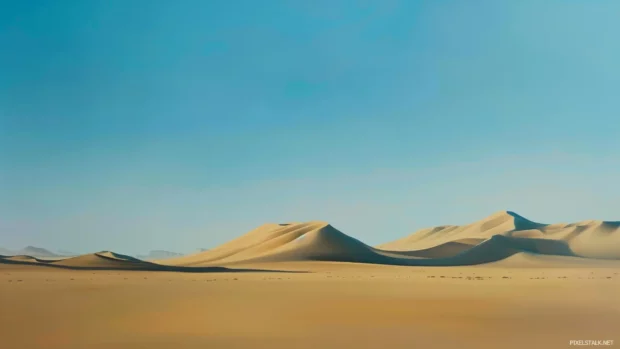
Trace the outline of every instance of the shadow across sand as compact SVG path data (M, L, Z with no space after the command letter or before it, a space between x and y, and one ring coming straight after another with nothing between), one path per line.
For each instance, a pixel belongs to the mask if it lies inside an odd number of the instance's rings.
M264 269L232 268L220 267L191 267L171 266L161 265L153 263L146 263L137 265L118 267L100 267L78 266L69 266L50 263L37 263L25 261L18 261L0 257L0 264L26 265L34 267L51 268L73 270L126 271L140 271L163 272L201 273L287 273L309 273L306 271L295 271Z

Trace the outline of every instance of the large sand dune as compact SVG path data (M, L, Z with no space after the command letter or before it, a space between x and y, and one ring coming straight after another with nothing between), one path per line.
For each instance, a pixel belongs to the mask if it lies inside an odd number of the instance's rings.
M620 222L609 222L592 220L569 224L544 224L531 221L513 212L507 211L502 211L480 221L464 226L446 226L424 229L402 239L378 246L381 249L404 251L424 249L455 241L476 241L473 239L483 240L497 235L515 238L520 247L529 242L528 238L540 247L540 253L556 254L554 248L561 248L559 243L555 244L548 241L557 241L566 244L563 255L572 255L589 258L620 259ZM553 246L551 250L542 246Z
M440 226L421 230L411 235L399 240L378 246L380 249L397 250L408 250L434 246L447 242L463 239L476 239L483 240L491 237L497 234L503 234L513 231L539 231L548 225L533 222L512 212L506 211L501 211L477 222L463 226Z

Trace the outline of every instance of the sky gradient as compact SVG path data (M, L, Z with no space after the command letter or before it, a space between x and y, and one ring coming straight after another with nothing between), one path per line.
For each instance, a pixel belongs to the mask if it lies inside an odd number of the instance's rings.
M82 252L105 250L136 254L155 249L188 252L221 244L265 222L323 220L370 245L393 240L428 226L471 223L500 210L511 210L533 220L552 223L591 219L620 220L620 2L614 0L424 1L276 1L52 0L48 1L0 1L0 247L15 248L31 245Z

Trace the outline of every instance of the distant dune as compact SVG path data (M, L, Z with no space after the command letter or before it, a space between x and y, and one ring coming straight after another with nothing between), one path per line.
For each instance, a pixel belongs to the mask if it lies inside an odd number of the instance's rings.
M104 251L95 253L87 254L74 257L56 258L48 258L44 259L26 255L8 256L0 256L0 264L10 264L79 270L122 270L145 271L193 272L243 272L270 271L268 270L251 269L245 268L232 269L216 266L194 267L175 266L159 264L141 260L133 257L108 251Z
M531 221L513 212L501 211L477 222L463 226L441 226L421 230L411 235L392 242L373 247L341 232L326 222L316 221L301 223L265 224L219 247L184 256L167 251L152 251L148 262L135 258L110 252L102 252L69 258L51 260L42 257L58 257L45 249L30 247L22 256L2 258L5 262L43 264L56 267L161 270L204 268L286 262L321 261L396 265L407 266L455 266L494 263L498 265L528 265L549 263L556 265L562 262L573 264L583 263L588 259L620 260L620 222L588 221L570 224L544 224Z
M106 251L95 253L82 255L52 262L56 266L75 267L103 268L126 269L142 269L151 267L150 263L142 261L136 258L111 252Z
M153 269L156 267L150 263L131 257L106 251L95 253L82 255L74 257L46 259L25 255L4 257L0 259L0 262L6 262L27 263L48 266L66 268L103 269L136 269L142 270Z

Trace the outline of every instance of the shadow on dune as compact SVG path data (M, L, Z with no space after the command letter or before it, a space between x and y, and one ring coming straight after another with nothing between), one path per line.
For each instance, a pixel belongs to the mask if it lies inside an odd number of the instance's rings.
M388 255L390 254L398 256L404 256L422 258L426 259L429 258L443 258L452 257L457 255L476 246L477 245L463 243L455 241L451 241L428 248L417 250L405 250L401 251L385 250L381 249L380 251Z
M470 266L500 261L521 252L525 252L543 255L565 256L578 257L564 241L526 238L513 238L500 235L496 235L478 245L466 247L461 252L449 257L431 258L421 258L413 251L386 251L358 245L347 246L347 253L316 254L312 253L306 254L303 259L315 261L330 261L407 266Z
M440 258L417 259L409 260L394 257L394 252L391 251L387 261L390 264L417 266L457 266L476 265L494 262L507 258L517 253L526 252L545 255L567 256L578 257L570 248L567 243L563 241L528 238L516 238L496 235L491 238L475 246L467 247L463 246L464 250L450 257ZM416 252L414 251L401 252L403 256L410 256ZM376 251L381 254L381 250Z
M422 260L414 261L420 265L431 266L447 266L470 265L475 265L494 262L507 258L517 253L526 252L545 255L568 256L577 257L570 248L567 243L563 241L539 239L527 238L513 238L500 235L496 235L484 242L449 258L443 258Z

